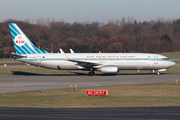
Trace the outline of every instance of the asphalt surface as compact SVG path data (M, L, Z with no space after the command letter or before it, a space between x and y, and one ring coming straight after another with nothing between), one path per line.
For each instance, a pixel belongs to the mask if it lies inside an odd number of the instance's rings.
M37 75L31 75L21 76L25 74L21 71L16 71L14 74L17 76L0 76L0 93L16 92L23 91L27 91L52 89L56 89L69 88L69 85L75 85L75 84L79 87L105 86L118 85L142 84L154 83L173 82L177 79L180 79L180 74L164 74L156 75L156 73L152 74L140 74L142 75L137 74L109 75L97 75L90 77L86 75L81 74L69 75L53 75L49 76ZM82 120L80 119L87 120L85 119L92 120L98 119L101 120L106 120L104 119L110 120L114 119L115 120L130 120L134 119L139 120L158 120L156 119L163 120L180 120L180 107L153 107L151 108L114 108L92 109L35 109L13 108L0 108L0 120L35 120L60 120L58 119L65 120ZM12 64L6 64L9 65L20 65L24 63L14 63Z
M179 120L180 118L180 107L153 107L151 108L113 108L93 109L32 109L12 108L0 108L0 118L1 120L5 119L14 120L97 120L95 119L102 120L133 120L131 119L140 120Z
M20 73L25 74L21 72L17 73L21 76L0 76L0 93L7 93L14 92L27 91L42 90L51 89L55 89L70 88L70 85L77 85L78 89L80 87L84 87L103 86L122 85L140 84L157 83L170 82L174 82L177 78L179 81L180 77L180 74L163 74L157 75L156 73L150 74L152 73L146 74L132 74L110 75L106 75L100 74L93 76L88 76L85 74L64 75L50 75L52 76L36 75L22 76Z

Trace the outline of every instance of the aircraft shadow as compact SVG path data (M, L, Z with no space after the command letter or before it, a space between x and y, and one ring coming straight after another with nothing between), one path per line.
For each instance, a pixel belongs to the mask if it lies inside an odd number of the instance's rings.
M18 75L31 76L88 76L88 74L86 73L73 72L69 72L73 74L39 74L30 72L16 71L12 71L13 76L14 75ZM95 76L116 76L116 74L95 74Z
M14 75L18 75L31 76L88 76L88 74L86 73L73 72L69 72L73 74L39 74L30 72L16 71L12 71L13 76ZM155 73L119 73L117 74L96 74L93 76L114 76L129 75L158 75ZM162 73L159 75L164 75L168 73Z
M14 75L18 75L31 76L86 76L88 75L83 73L71 74L39 74L30 72L16 71L12 71L13 76Z
M157 73L119 73L116 75L157 75ZM164 75L169 73L160 73L160 75Z

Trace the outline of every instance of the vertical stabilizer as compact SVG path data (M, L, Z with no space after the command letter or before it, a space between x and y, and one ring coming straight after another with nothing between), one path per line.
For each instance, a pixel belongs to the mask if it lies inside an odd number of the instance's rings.
M9 23L10 33L11 31L12 38L14 45L16 53L17 54L35 54L46 53L50 53L50 52L39 49L33 45L33 44L21 30L15 23Z

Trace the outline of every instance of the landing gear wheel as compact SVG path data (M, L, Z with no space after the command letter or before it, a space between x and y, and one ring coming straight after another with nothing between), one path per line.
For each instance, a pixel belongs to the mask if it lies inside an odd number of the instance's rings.
M88 76L93 76L94 75L94 71L90 71L88 74Z

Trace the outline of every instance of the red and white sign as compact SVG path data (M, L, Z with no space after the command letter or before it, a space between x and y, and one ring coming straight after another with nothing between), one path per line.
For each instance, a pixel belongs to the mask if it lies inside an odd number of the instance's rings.
M100 95L107 96L108 95L108 91L106 90L86 90L86 96L92 95L97 96L95 95L100 96Z
M22 35L18 35L14 38L16 39L14 40L16 45L19 46L23 46L24 45L26 41L24 37Z

